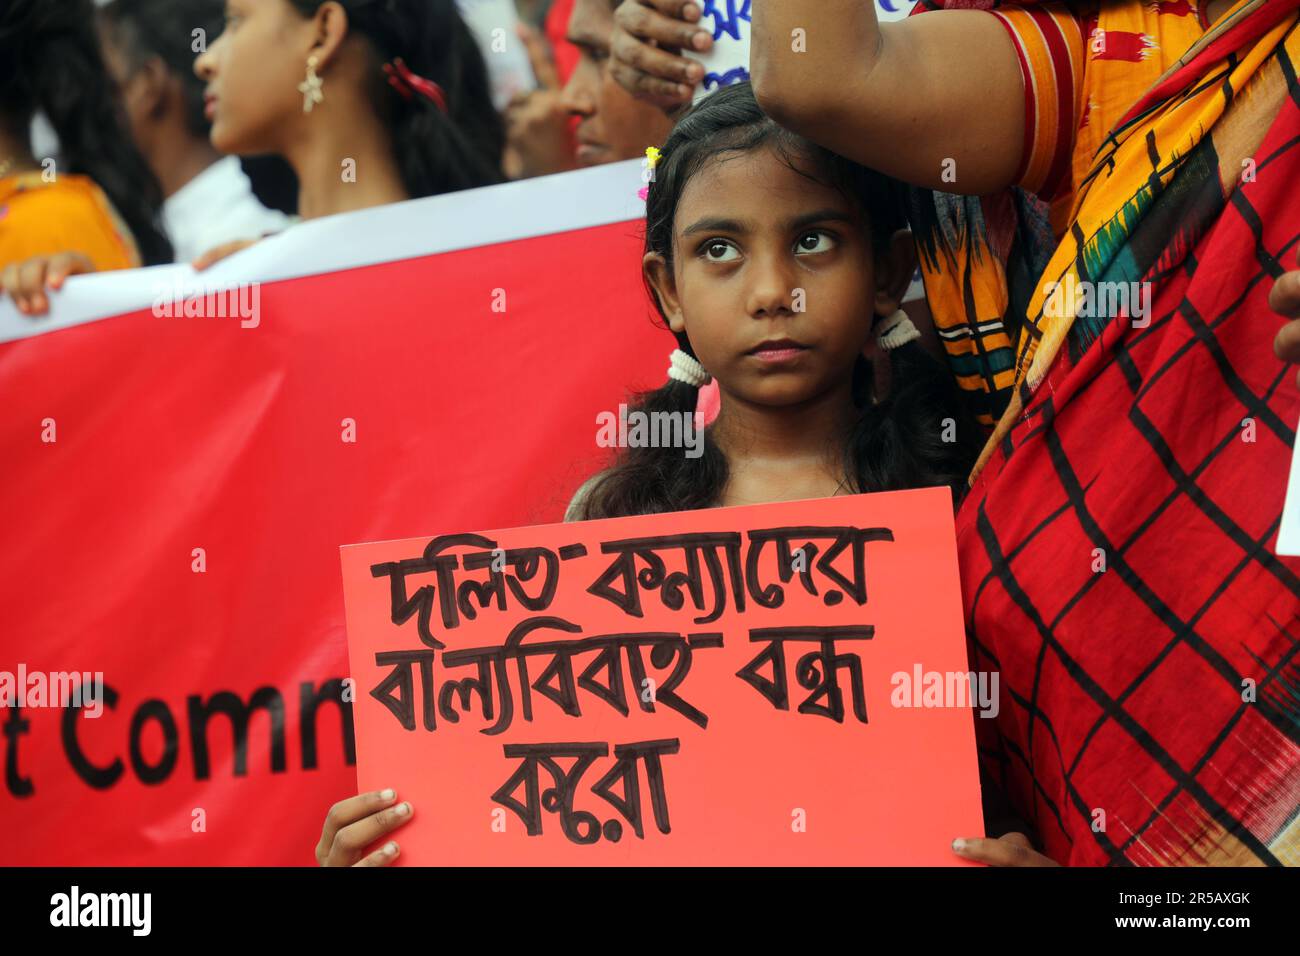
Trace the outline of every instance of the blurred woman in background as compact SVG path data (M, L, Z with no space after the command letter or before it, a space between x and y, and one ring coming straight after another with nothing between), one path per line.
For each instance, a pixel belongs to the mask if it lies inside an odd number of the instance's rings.
M206 83L206 111L213 124L212 145L227 154L278 154L287 159L300 180L299 208L304 219L499 182L504 133L492 104L487 73L480 52L451 0L228 0L225 31L196 61L195 70Z
M73 250L93 269L108 270L172 261L172 249L159 224L162 191L128 133L100 52L91 0L8 0L0 6L0 271L6 288L18 282L19 265L27 260ZM39 162L32 151L30 128L37 111L44 113L59 138L59 160Z
M299 180L298 209L303 220L500 182L504 134L500 117L494 109L484 60L452 0L227 0L224 31L195 61L196 74L205 82L205 116L212 122L211 142L222 154L282 156ZM59 285L67 275L94 270L85 258L60 256L26 263L16 283L4 285L22 312L38 315L49 309L43 289ZM259 239L253 235L206 252L194 264L201 269Z

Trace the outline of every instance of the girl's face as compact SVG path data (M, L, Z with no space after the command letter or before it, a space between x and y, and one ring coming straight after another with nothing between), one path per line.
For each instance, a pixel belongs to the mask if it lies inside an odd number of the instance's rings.
M726 153L697 172L684 188L675 213L672 269L657 254L646 255L645 269L674 332L686 331L699 362L717 379L724 393L746 402L769 406L800 404L846 385L856 360L871 340L872 313L889 314L898 307L894 269L876 263L862 212L839 192L795 171L769 147L746 153Z
M297 88L306 78L306 63L316 42L317 26L312 18L303 17L287 0L227 0L224 32L195 60L195 73L207 83L206 109L212 123L211 140L215 148L226 154L279 153L279 143L292 130L303 113L303 95Z

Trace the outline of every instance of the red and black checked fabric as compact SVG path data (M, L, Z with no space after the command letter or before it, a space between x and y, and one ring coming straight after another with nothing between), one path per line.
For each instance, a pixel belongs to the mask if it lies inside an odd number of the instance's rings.
M1081 356L1064 351L961 507L957 526L973 668L1001 673L1002 709L996 720L977 720L984 769L1006 790L1019 813L1035 826L1048 855L1067 864L1300 864L1300 561L1274 554L1300 403L1293 370L1276 361L1270 343L1283 320L1266 307L1272 281L1295 264L1300 240L1300 86L1290 60L1282 63L1290 92L1257 153L1258 174L1227 197L1212 227L1184 254L1174 249L1157 264L1150 326L1114 320Z

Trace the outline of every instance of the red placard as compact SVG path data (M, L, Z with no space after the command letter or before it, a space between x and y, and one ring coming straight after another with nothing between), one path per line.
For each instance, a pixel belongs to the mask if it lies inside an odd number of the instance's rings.
M416 810L399 835L402 863L452 865L953 864L952 838L983 833L971 705L996 708L996 683L968 673L950 493L943 488L410 539L343 547L342 556L361 791L394 787Z

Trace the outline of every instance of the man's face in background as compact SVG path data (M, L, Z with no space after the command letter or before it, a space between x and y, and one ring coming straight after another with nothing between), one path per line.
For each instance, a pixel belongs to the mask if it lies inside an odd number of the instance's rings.
M576 132L578 160L584 167L644 156L647 147L663 145L673 125L672 120L657 107L634 98L613 80L607 68L614 25L613 10L615 0L576 0L568 28L568 39L581 50L581 58L563 92L562 103L565 109L579 119Z

